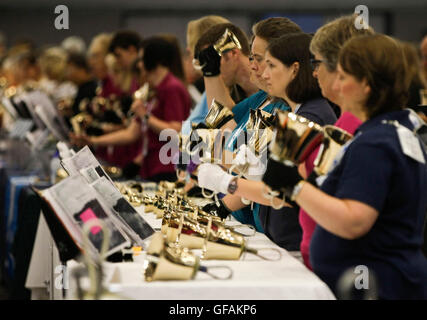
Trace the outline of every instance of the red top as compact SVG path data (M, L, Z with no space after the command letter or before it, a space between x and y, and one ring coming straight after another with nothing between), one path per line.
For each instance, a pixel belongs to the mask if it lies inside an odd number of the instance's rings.
M103 79L101 80L102 88L101 86L101 91L100 95L103 97L108 98L112 95L118 96L122 96L123 94L122 90L115 85L113 80L111 76L109 75L108 75Z
M299 221L303 232L302 237L300 248L304 263L311 271L312 268L309 257L309 251L311 238L316 226L316 222L302 209L300 209L299 216ZM354 134L355 130L363 123L352 114L348 112L344 112L334 125L340 128L345 130L351 134ZM320 147L320 146L309 155L305 162L305 167L308 177L314 169L314 160L315 160Z
M155 105L151 114L160 120L168 122L173 121L181 122L187 119L189 115L192 103L191 98L186 88L180 80L171 73L168 73L162 81L156 88L156 94L157 104ZM144 158L140 173L141 177L149 180L152 176L162 173L176 172L172 162L168 164L162 164L159 158L159 153L161 148L166 142L159 141L159 134L148 128L147 132L148 144L147 154Z
M122 168L133 160L141 151L141 139L139 139L135 142L127 145L117 146L97 147L95 153L96 157L105 161L110 164L118 166ZM114 95L118 97L129 95L132 96L134 92L138 89L138 82L136 78L132 78L132 83L130 89L128 93L123 92L122 90L115 85L113 80L111 76L107 74L107 77L102 80L102 87L101 96L108 98Z

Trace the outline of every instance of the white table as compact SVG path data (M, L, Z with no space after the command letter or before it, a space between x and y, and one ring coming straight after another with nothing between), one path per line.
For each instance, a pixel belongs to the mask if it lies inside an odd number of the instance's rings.
M194 280L184 281L160 281L146 282L143 277L143 256L136 261L124 263L104 263L105 276L104 281L104 287L117 293L127 299L154 300L280 300L288 299L323 300L335 299L333 294L324 282L290 254L270 241L264 234L258 233L254 236L247 238L248 247L257 248L278 248L283 255L279 261L266 261L254 255L247 254L238 261L210 260L200 262L204 266L224 265L229 266L233 271L233 277L229 280L216 280L199 271ZM138 210L153 228L160 228L161 220L155 218L154 213L143 214L143 207L139 207ZM66 294L68 299L73 299L75 295L75 281L70 279L70 288ZM68 261L69 275L79 264L75 261ZM85 278L82 282L83 287L87 287L89 283ZM227 224L237 224L237 221L228 221Z

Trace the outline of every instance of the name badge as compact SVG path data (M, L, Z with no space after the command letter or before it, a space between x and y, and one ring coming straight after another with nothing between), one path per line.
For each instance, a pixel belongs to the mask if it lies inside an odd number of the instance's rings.
M397 132L402 150L404 154L413 159L421 163L425 164L425 159L418 138L407 128L403 126L398 126Z

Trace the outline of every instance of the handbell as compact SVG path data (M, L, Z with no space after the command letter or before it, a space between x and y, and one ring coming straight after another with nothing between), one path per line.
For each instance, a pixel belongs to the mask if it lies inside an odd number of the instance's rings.
M198 129L193 131L190 137L191 141L192 142L187 144L187 153L193 157L197 155L200 157L203 162L216 163L220 163L222 159L221 152L222 154L222 143L223 137L221 129Z
M204 242L203 249L203 259L208 260L214 259L217 260L239 260L243 253L251 253L265 260L275 261L281 259L281 252L275 248L260 248L256 249L248 247L245 239L242 235L224 227L217 227L215 231L210 220L206 229L207 235ZM275 259L271 259L258 253L263 250L274 251L279 254Z
M273 132L272 128L274 124L275 120L275 116L269 113L259 109L256 110L255 122L249 130L254 131L250 138L247 145L252 148L255 152L255 154L261 154L267 148L268 144L272 141L273 137Z
M214 43L213 47L218 54L220 56L221 56L226 52L233 49L237 49L241 50L241 46L240 42L233 32L232 32L227 28L222 36ZM192 64L193 62L193 65L196 70L200 70L203 68L197 59L193 59Z
M213 98L212 103L210 109L208 113L205 118L205 122L208 127L208 128L215 129L220 128L226 123L234 117L234 116L233 112L229 109L225 107L214 99Z
M188 249L164 242L163 236L159 233L153 235L153 239L149 246L146 259L144 262L144 275L146 281L167 280L189 280L194 278L199 268L199 258L192 253Z
M319 175L324 175L328 173L332 166L334 160L345 143L352 139L352 135L346 131L334 126L330 125L326 125L323 129L324 129L324 139L323 143L320 148L317 156L314 162L314 168L315 172Z
M241 45L239 41L233 32L232 32L227 28L222 36L217 40L213 46L214 48L221 57L223 53L233 49L237 49L241 50Z
M318 124L294 113L285 111L278 110L276 115L277 117L275 133L275 137L272 143L270 144L271 158L276 161L280 162L289 161L295 164L301 164L307 157L321 142L323 138L323 128Z
M198 271L204 272L213 278L220 280L227 280L231 278L233 273L231 269L227 266L210 266L208 267L200 265L200 258L188 250L190 249L168 242L160 233L156 233L153 237L147 252L147 256L144 262L144 274L145 280L149 282L159 280L189 280L194 279ZM216 269L221 272L211 272ZM224 273L221 269L226 271L225 275Z
M81 112L70 119L70 121L72 125L73 131L74 131L76 135L78 135L82 134L82 131L89 127L92 122L93 121L92 116L85 112Z

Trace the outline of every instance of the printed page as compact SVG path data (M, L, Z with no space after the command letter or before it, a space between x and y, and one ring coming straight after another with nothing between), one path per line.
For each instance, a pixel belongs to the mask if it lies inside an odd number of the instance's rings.
M104 177L103 176L91 185L100 195L108 206L112 209L112 211L121 222L126 226L125 230L136 244L143 247L143 242L155 232L151 227L135 209L122 195L113 184Z
M129 241L124 235L122 231L114 224L110 218L112 214L108 212L108 208L98 199L97 194L93 188L89 186L82 176L76 175L67 178L45 191L43 191L43 195L47 194L53 201L52 203L54 210L72 235L77 240L80 247L83 247L83 224L88 221L94 219L100 219L105 225L109 232L110 237L107 255L117 251L124 247L129 245ZM89 233L90 247L100 253L104 235L102 231L99 227L93 227Z

